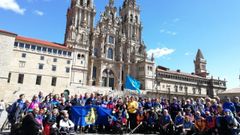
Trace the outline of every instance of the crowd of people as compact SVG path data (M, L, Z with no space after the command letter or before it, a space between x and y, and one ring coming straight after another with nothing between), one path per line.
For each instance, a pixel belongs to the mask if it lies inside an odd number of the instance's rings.
M190 135L194 134L199 135L238 135L240 127L240 104L239 97L235 97L233 101L227 97L225 99L215 98L197 98L195 99L191 98L178 100L175 96L170 100L163 98L150 98L138 96L110 97L92 93L90 94L67 96L63 94L57 95L49 94L45 96L40 91L38 95L34 95L31 101L25 99L24 93L20 95L18 100L11 105L7 110L9 114L8 117L12 127L11 134L36 135L40 133L46 135L66 134L83 133L99 133L118 134L127 133L154 134L169 135L173 134L178 135ZM108 124L100 125L95 125L81 126L74 124L71 120L71 108L75 106L93 106L91 105L107 108L112 110L112 114L108 120Z

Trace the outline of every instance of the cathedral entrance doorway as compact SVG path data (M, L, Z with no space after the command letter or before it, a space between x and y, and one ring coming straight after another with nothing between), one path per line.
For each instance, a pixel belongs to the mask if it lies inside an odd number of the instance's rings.
M107 87L112 87L110 88L114 89L114 86L115 80L113 71L109 69L105 69L103 72L102 81L102 86Z

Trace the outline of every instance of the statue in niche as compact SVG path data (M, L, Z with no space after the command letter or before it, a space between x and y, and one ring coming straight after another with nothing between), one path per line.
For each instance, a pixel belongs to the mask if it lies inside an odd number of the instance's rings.
M85 43L86 44L88 40L88 36L87 33L82 33L82 39L83 43Z
M76 42L79 43L82 41L82 34L80 33L78 33L76 38Z
M73 40L76 38L76 31L75 26L71 25L69 30L68 39Z

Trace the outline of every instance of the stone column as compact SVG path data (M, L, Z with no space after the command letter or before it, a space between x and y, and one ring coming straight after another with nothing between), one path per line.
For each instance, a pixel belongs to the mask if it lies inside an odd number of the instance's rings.
M119 76L117 82L118 80L117 84L118 82L118 90L121 90L122 82L122 64L119 64L118 66L119 72Z
M103 64L102 60L99 65L99 68L97 68L98 74L97 75L96 82L96 86L102 86L102 62Z

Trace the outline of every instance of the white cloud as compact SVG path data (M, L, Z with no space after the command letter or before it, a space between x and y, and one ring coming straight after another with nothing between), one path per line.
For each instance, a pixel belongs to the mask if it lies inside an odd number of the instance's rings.
M153 54L155 58L160 58L160 57L172 54L172 53L176 51L174 49L170 49L165 47L163 48L149 49L151 50L147 51L148 57L151 57L152 55Z
M26 10L26 9L20 7L18 3L17 4L16 0L0 0L0 8L7 10L10 10L16 13L23 15Z
M44 14L42 11L36 10L34 12L36 15L43 16Z
M174 18L176 19L173 19L174 24L175 23L180 21L180 19L178 18Z
M169 35L176 36L177 34L177 32L169 30L164 29L160 29L160 33L168 34Z
M191 52L187 52L183 55L188 56L190 56L195 55Z

